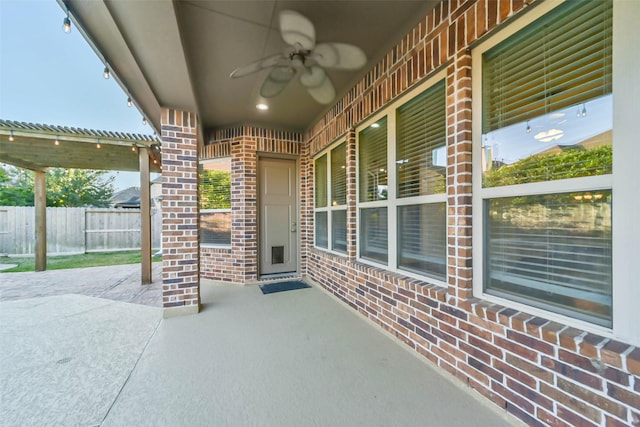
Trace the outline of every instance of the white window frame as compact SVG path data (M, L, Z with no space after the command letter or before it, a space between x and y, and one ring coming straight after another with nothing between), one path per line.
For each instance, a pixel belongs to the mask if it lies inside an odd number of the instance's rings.
M489 49L563 3L566 0L550 0L541 3L473 48L472 55L472 86L473 184L473 290L476 297L587 331L639 345L640 341L640 328L632 326L640 324L640 311L637 303L640 299L640 287L636 284L640 273L640 265L635 258L640 232L638 217L640 210L640 199L638 195L637 159L640 159L640 144L629 143L637 140L637 124L639 112L637 100L640 95L640 86L635 75L629 71L640 68L640 54L633 37L637 32L633 16L640 16L640 2L613 0L613 23L613 170L612 174L490 188L482 188L481 146L482 129L482 54ZM611 189L613 194L612 227L613 298L612 305L612 328L604 327L589 322L492 295L484 293L484 242L483 203L487 199L535 194L547 194L600 189Z
M445 209L449 208L446 193L400 198L397 197L396 142L396 110L414 98L418 96L442 80L446 80L447 75L446 70L441 70L377 113L371 116L356 127L356 236L356 255L358 262L380 268L441 286L446 286L447 277L442 280L407 270L398 267L397 258L397 241L398 237L397 228L397 210L398 206L439 203L445 203ZM385 117L387 118L387 199L368 202L360 202L359 154L360 146L360 132ZM360 235L359 231L361 225L360 210L364 208L378 208L387 207L387 226L388 240L387 255L388 263L384 264L360 257ZM448 264L448 255L445 254L445 263ZM449 159L447 155L447 166L444 170L448 170ZM447 227L446 220L442 227Z
M336 211L347 211L348 196L345 205L333 206L331 202L333 196L331 163L333 150L343 144L347 147L346 139L342 139L334 142L320 152L313 158L314 172L314 178L316 173L315 166L315 162L325 154L327 157L326 167L327 177L326 187L327 199L327 206L323 207L315 207L315 181L314 184L314 224L317 212L327 212L327 248L318 246L316 240L316 227L314 226L313 241L314 239L314 247L319 250L329 252L336 255L345 257L347 254L347 248L344 252L333 249L333 242L332 213ZM348 183L345 181L345 192L348 188ZM348 242L348 232L345 238Z
M231 164L232 160L231 157L223 157L219 158L209 159L199 161L199 168L207 164L215 163L219 163L223 161L229 161ZM198 214L200 217L200 214L215 213L228 213L232 214L232 209L231 207L227 209L199 209ZM199 243L201 248L216 248L229 249L232 245L231 240L229 244ZM233 225L231 225L231 233L232 231ZM200 226L197 227L200 229Z

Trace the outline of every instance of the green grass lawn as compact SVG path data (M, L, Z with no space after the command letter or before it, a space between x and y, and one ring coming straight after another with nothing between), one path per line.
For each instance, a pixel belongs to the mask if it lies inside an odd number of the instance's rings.
M141 263L141 251L122 251L124 252L90 253L77 255L59 256L51 256L47 257L47 270L65 269L87 267ZM1 271L0 273L11 272L18 272L35 271L35 257L0 257L0 264L18 264L13 268ZM161 256L154 256L152 261L161 261Z

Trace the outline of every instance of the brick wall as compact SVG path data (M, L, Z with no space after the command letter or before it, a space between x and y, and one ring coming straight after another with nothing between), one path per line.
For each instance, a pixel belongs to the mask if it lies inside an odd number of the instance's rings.
M163 307L186 307L198 311L200 303L199 282L198 199L198 154L197 119L195 114L164 108L162 112L161 121L162 149L162 221L163 277Z
M212 133L207 144L200 151L200 160L221 157L231 157L231 203L232 215L231 248L201 248L201 277L213 280L242 284L259 281L258 263L257 186L257 163L259 154L299 156L301 152L302 135L294 132L284 132L246 126L217 130ZM306 172L306 166L301 164L301 174Z
M471 58L468 46L527 8L525 0L452 0L441 3L408 34L316 124L304 135L310 159L300 159L310 169L302 177L302 193L306 195L304 209L306 272L308 276L355 310L387 331L409 347L530 425L640 425L640 348L474 298L472 294L472 209ZM448 273L447 286L441 286L356 262L355 197L355 126L427 77L444 68L447 72L447 149L448 157L447 184L447 253ZM340 256L313 248L313 157L331 143L347 140L348 200L348 255Z

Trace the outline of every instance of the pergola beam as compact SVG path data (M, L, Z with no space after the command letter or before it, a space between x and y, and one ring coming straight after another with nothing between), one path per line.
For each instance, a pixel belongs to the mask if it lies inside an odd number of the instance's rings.
M35 249L35 271L42 271L46 270L47 259L46 256L47 252L46 229L46 173L43 171L35 171Z
M151 260L152 256L151 239L151 212L150 203L151 199L150 194L150 163L148 149L144 148L139 148L140 190L140 204L141 226L141 280L143 285L152 283L152 264Z

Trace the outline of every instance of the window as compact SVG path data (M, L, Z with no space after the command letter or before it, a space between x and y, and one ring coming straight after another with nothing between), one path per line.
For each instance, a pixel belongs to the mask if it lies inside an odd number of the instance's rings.
M444 281L446 276L446 205L444 197L446 190L446 130L445 85L444 80L437 83L415 98L396 110L396 158L398 210L398 232L397 255L399 268L434 277Z
M607 327L612 326L612 144L613 114L612 87L612 3L608 1L565 2L513 34L501 36L474 50L473 64L481 64L481 77L474 75L474 93L481 93L482 123L474 123L476 146L474 188L474 204L480 208L474 218L474 239L474 250L481 251L482 268L474 268L474 281L482 284L482 292Z
M327 151L315 160L315 246L341 253L346 253L347 248L346 241L347 230L346 191L347 180L346 167L346 143L343 143Z
M386 201L388 197L387 129L387 118L384 117L358 133L358 147L359 211L360 230L359 235L359 254L361 258L384 264L388 263L388 209Z
M361 260L383 265L386 269L446 281L446 96L444 73L440 73L409 95L409 99L392 105L358 130L358 253Z
M231 244L231 159L227 158L201 161L199 176L200 235L200 245L226 246Z

